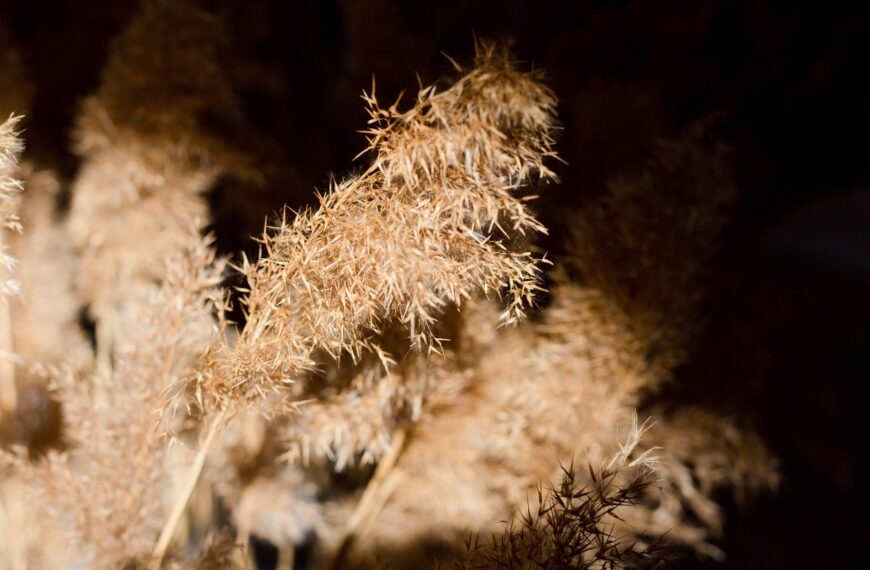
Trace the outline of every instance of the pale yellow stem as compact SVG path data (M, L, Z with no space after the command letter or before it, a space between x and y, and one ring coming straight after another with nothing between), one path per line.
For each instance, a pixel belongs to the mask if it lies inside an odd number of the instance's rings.
M18 390L15 385L15 363L12 359L12 316L9 310L9 301L4 297L0 297L0 351L5 352L0 359L0 416L14 414L18 404ZM2 230L0 230L0 251L3 251L4 243Z
M7 299L0 299L0 351L5 352L0 359L0 408L4 414L11 415L16 411L18 399L15 378L15 364L12 358L12 337L9 306Z
M218 435L224 426L225 410L222 410L214 419L211 424L196 456L185 477L182 487L158 539L153 552L151 561L149 566L150 570L159 570L175 532L201 474L206 458Z
M338 570L344 566L346 559L352 549L356 539L377 516L391 495L396 481L393 476L393 469L402 451L406 435L404 430L399 430L393 434L390 451L382 458L351 516L346 523L332 566L333 570Z
M110 378L112 373L112 357L114 337L113 328L110 324L107 317L99 319L96 325L96 356L95 354L97 372L105 378Z
M0 565L2 565L2 556L7 559L8 567L14 570L27 570L27 564L25 556L21 549L20 541L5 505L6 499L4 495L4 489L0 488L0 531L6 542L5 548L0 544Z
M293 570L293 566L295 557L295 549L291 546L284 546L279 549L277 566L275 570Z
M0 351L4 352L0 357L0 416L14 414L17 408L18 397L15 379L15 364L12 359L13 343L10 307L7 298L0 297ZM0 230L0 252L4 245L2 230Z

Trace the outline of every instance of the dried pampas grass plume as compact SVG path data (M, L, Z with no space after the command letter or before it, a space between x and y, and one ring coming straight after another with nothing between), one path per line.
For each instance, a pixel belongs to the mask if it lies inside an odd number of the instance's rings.
M221 52L226 42L219 20L192 0L147 0L124 32L115 40L97 92L83 103L75 133L75 149L83 161L72 190L68 228L81 257L78 286L97 327L98 366L105 371L111 367L114 343L126 332L118 317L131 301L128 292L142 283L161 280L161 259L180 250L188 238L189 225L194 222L201 228L207 223L209 211L204 195L222 173L232 172L241 179L255 182L259 178L245 155L226 142L229 134L213 127L215 123L230 125L236 120L238 103L221 67Z
M267 228L261 240L261 258L241 266L248 283L243 300L247 321L237 337L216 347L208 365L177 392L179 396L192 395L196 405L212 418L206 431L211 435L237 410L259 405L271 397L272 412L287 412L296 406L286 390L289 384L318 369L318 358L359 360L366 354L376 354L387 370L395 362L376 340L389 327L402 327L412 350L438 352L442 342L433 331L442 311L481 295L502 297L506 305L499 321L510 324L519 321L539 288L540 261L513 241L527 233L545 230L527 209L528 196L517 195L530 184L555 178L544 161L554 157L555 97L531 75L515 71L506 53L491 46L481 46L475 66L442 92L434 86L422 89L408 111L380 107L373 92L364 96L370 112L369 147L374 161L362 174L335 183L316 210L305 210L290 220L286 211L277 225ZM162 555L186 499L182 493L157 545L155 561ZM191 490L209 446L202 448L188 479Z
M316 351L337 359L346 354L355 361L365 352L379 351L372 339L392 321L404 326L414 349L436 349L441 345L432 328L447 304L460 304L478 294L499 295L507 303L501 322L515 323L538 290L539 262L529 251L511 249L511 238L544 229L529 211L519 191L536 180L555 177L544 162L553 154L554 96L531 76L514 70L505 54L488 45L482 48L475 66L444 92L430 87L421 90L411 110L381 109L373 93L365 96L370 111L369 150L375 154L371 166L359 175L336 183L315 211L303 211L290 220L286 214L263 234L260 259L242 266L249 285L244 300L247 322L232 350L215 356L215 366L196 380L197 393L203 394L202 407L219 409L253 404L317 367ZM389 365L390 355L383 355L384 365Z
M96 568L116 568L125 560L147 560L161 527L166 489L170 489L165 440L159 416L166 388L199 364L204 348L214 341L216 331L211 319L215 302L221 302L224 263L216 258L211 242L192 229L182 251L163 261L161 285L142 285L135 293L140 302L130 305L124 316L125 335L118 340L115 365L108 376L103 373L82 374L71 370L57 370L54 376L54 395L63 402L64 427L69 450L49 452L45 458L9 457L13 469L28 483L33 505L42 516L40 520L65 533L70 557L67 563Z

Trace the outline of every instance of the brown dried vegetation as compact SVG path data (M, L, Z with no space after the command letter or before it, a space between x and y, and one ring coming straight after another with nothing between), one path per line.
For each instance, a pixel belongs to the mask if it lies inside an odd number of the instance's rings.
M82 163L72 184L69 212L58 209L59 178L51 170L17 166L21 145L15 116L0 126L0 209L4 267L11 270L8 243L22 260L23 302L7 311L13 282L2 276L0 396L4 424L26 413L16 392L15 363L33 384L46 387L62 410L61 436L48 448L4 431L0 499L0 567L249 568L251 535L272 542L286 563L296 548L313 544L313 567L369 566L390 555L396 567L443 564L460 568L653 568L679 546L717 557L722 520L713 494L727 488L741 500L777 484L775 465L757 435L707 411L652 412L659 421L637 426L637 412L686 359L701 323L698 312L707 273L734 192L724 151L697 132L657 145L646 164L609 182L605 193L574 214L567 254L551 273L550 302L537 308L548 262L533 241L545 228L530 208L536 192L556 183L556 99L537 74L520 71L506 50L482 43L473 66L447 85L421 87L414 102L381 107L373 90L364 96L369 114L367 161L359 172L333 182L315 208L281 212L259 239L259 256L239 262L244 323L231 323L226 260L216 254L212 238L202 236L210 220L204 192L226 173L252 188L262 184L257 144L241 146L239 102L220 62L228 45L220 18L190 2L153 0L115 41L98 89L80 108L73 145ZM85 306L97 329L92 348L76 323ZM19 179L24 179L23 235L11 241L7 230L18 231ZM443 555L429 557L419 544L439 544Z

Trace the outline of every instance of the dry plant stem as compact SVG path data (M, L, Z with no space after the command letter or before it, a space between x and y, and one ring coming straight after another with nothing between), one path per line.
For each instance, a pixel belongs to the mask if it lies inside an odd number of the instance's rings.
M96 367L98 372L103 374L107 377L111 375L112 369L112 361L111 348L113 336L109 323L104 319L97 324L96 331L97 340L96 357Z
M287 547L283 547L279 550L278 559L276 570L293 570L295 557L295 552L293 548Z
M11 561L13 570L24 570L25 568L22 558L17 547L18 542L14 536L5 504L5 500L2 490L0 490L0 531L6 542L5 552L0 550L0 562L2 562L2 556L5 554L7 561Z
M206 458L218 435L225 425L226 410L222 410L213 420L198 453L189 469L178 497L156 543L149 568L153 570L159 570L174 533L187 505L204 466Z
M0 350L3 354L0 358L0 413L13 415L17 407L17 391L15 381L15 364L11 359L13 350L11 321L9 304L6 298L0 298ZM0 237L0 251L2 251L2 237Z
M0 552L0 555L5 555L14 560L16 556L14 551L15 541L9 539L11 534L10 530L9 518L7 514L3 496L0 493L0 532L2 532L8 545L8 551L4 552Z
M6 296L13 292L7 279L7 274L11 269L14 260L4 254L7 244L5 238L5 230L21 231L21 225L17 215L18 197L22 187L20 182L14 178L18 164L18 158L22 150L22 146L15 129L21 117L11 116L0 124L0 258L6 270L0 270L0 350L4 354L0 354L0 413L13 414L17 406L17 395L14 363L11 359L13 346L10 310Z
M363 493L343 532L341 541L332 565L333 570L337 570L343 567L357 537L364 532L367 525L376 518L389 496L391 490L390 477L404 446L406 435L405 430L398 430L393 436L389 453L383 457L378 465L372 478Z

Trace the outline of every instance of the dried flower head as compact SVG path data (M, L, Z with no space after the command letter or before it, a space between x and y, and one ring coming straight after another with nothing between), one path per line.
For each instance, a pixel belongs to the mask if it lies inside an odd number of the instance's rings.
M508 304L501 321L516 322L539 288L539 261L528 251L512 249L510 239L527 232L544 230L517 192L537 179L554 178L544 161L553 155L554 97L530 75L514 70L505 54L492 47L483 47L475 67L443 92L431 86L422 90L411 110L382 109L373 95L367 95L373 127L368 131L373 163L363 173L334 184L315 211L303 211L290 220L287 213L263 235L260 259L241 268L249 283L244 303L248 320L229 354L217 357L215 369L197 379L203 396L235 405L263 398L316 367L316 351L338 359L344 354L355 360L368 351L380 352L375 337L393 322L405 327L413 348L438 348L440 341L432 331L439 314L450 304L459 305L478 294L502 296Z
M112 344L125 331L116 319L138 284L161 280L161 259L183 249L191 223L203 228L208 221L208 208L204 195L220 174L231 170L238 178L257 181L258 177L245 154L236 149L227 133L213 127L219 123L234 124L237 102L220 65L220 52L226 40L219 21L192 1L147 0L125 31L115 41L97 93L84 101L75 132L75 149L83 160L72 189L68 229L81 257L78 286L98 327L98 352L102 361L111 360Z

